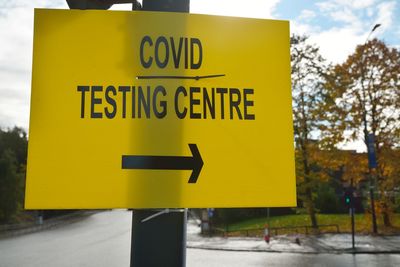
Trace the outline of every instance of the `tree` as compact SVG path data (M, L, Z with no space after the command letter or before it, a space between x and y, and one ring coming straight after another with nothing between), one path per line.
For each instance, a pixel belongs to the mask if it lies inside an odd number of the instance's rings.
M322 99L320 95L324 82L324 75L326 68L325 62L319 53L319 48L307 43L307 38L303 36L298 36L294 35L291 39L291 47L292 89L294 130L296 146L296 174L298 193L299 197L308 213L313 227L317 227L316 211L314 204L315 192L319 178L317 168L317 162L313 156L318 148L312 137L318 132L320 124L319 116Z
M17 127L13 127L15 128L9 130L3 131L5 130L0 129L0 153L8 149L12 150L15 154L18 166L22 168L22 165L26 165L27 159L27 142L28 144L26 132L22 129Z
M385 197L385 192L389 191L393 183L389 182L391 178L386 170L385 158L394 148L399 146L400 122L400 54L398 50L389 48L381 41L375 39L357 47L355 53L349 56L345 63L336 65L328 75L326 87L328 93L325 100L327 113L337 118L338 127L334 127L337 131L331 131L331 135L348 135L347 141L362 139L368 150L368 135L372 134L376 137L373 144L378 161L376 172L378 189L382 198L380 202L383 218L386 226L390 226L390 198ZM375 172L370 168L369 175Z
M18 184L19 184L17 170L16 158L14 153L10 150L5 150L0 156L0 223L8 220L16 213L18 205L17 200L19 191Z
M321 182L320 184L319 182L318 190L316 195L315 204L318 209L320 213L339 213L342 211L342 207L340 202L335 191L334 187L331 183L327 182Z
M25 171L27 147L27 140L25 132L19 128L15 128L6 132L0 129L0 222L10 221L17 212L22 206L25 181Z

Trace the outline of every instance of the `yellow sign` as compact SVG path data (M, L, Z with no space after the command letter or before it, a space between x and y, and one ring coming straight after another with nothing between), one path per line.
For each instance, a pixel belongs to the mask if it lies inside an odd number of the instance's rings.
M174 13L102 11L54 10L37 9L35 15L32 87L26 198L26 209L116 208L241 207L279 207L296 205L296 198L290 80L289 25L287 21L263 20Z

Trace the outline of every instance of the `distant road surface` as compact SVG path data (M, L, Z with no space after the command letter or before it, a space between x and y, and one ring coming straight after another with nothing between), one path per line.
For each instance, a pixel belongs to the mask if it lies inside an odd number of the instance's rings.
M73 267L77 266L88 267L110 267L129 266L130 252L130 240L131 212L119 210L98 213L90 216L80 221L59 226L55 228L35 233L2 239L0 239L0 267ZM372 254L357 255L343 254L339 255L331 254L299 254L255 252L236 252L195 249L187 249L187 267L201 267L199 266L213 267L236 266L240 267L257 266L322 266L377 266L381 267L392 266L400 266L400 255L384 254L370 255Z

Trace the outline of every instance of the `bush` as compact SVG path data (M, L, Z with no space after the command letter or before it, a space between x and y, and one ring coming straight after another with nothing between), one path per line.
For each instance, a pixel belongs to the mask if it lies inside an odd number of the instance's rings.
M211 218L212 222L218 224L229 224L245 220L257 218L266 217L267 215L267 208L221 208L219 209L215 209L214 216L215 217ZM270 208L270 216L285 215L294 213L293 209L289 208Z
M315 201L315 206L319 211L321 213L330 214L339 213L343 212L343 205L342 205L340 196L337 196L334 190L331 185L327 183L323 183L318 187L317 194Z

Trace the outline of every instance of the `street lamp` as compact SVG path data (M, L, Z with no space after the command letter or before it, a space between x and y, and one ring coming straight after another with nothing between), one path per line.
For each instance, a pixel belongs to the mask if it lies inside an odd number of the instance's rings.
M367 41L370 36L375 30L381 26L382 25L378 23L377 25L376 23L370 32L366 40L366 43Z
M364 89L364 81L365 75L364 66L365 68L364 59L365 59L364 54L365 47L369 38L374 31L382 25L376 23L370 32L367 37L362 48L362 52L361 57L362 55L361 66L361 88L363 100L362 104L363 106L363 116L364 128L363 130L365 143L367 147L368 158L370 159L372 154L374 158L375 156L374 147L375 143L373 139L374 133L370 134L368 131L367 115L367 111L365 105L366 93ZM373 186L372 169L376 167L376 160L369 160L369 171L370 191L371 209L373 229L373 233L377 234L377 227L375 209L374 197Z

